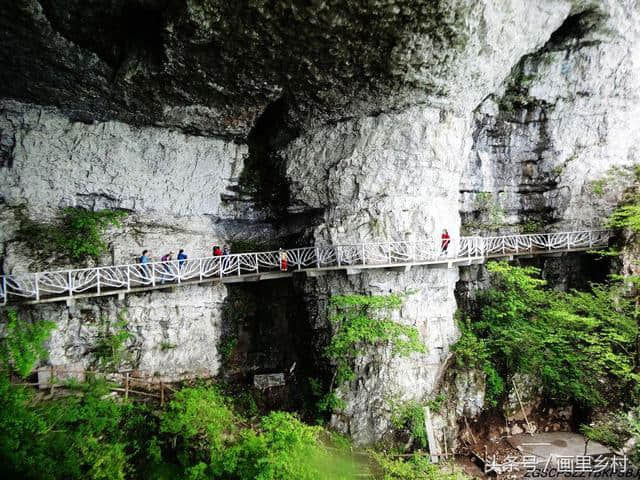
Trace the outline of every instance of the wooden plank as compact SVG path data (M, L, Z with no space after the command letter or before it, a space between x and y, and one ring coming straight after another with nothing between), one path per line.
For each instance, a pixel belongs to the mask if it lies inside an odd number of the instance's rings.
M425 405L424 412L425 430L427 434L428 444L429 444L430 460L433 463L438 463L439 458L442 454L439 443L437 441L435 434L434 428L432 423L430 407Z

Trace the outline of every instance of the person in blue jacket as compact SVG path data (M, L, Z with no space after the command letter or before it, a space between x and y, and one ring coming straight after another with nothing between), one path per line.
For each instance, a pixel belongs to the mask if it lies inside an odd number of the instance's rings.
M179 267L181 268L185 262L188 257L187 255L184 251L184 249L180 249L178 254L177 258L179 261Z
M144 249L146 250L143 250L142 255L140 258L140 262L143 266L142 265L143 273L144 271L146 277L149 278L150 276L150 270L148 265L151 261L150 254L149 250Z

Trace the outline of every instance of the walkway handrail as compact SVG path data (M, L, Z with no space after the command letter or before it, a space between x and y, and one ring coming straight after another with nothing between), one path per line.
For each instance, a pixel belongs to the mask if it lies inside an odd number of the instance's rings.
M448 263L461 260L474 260L514 254L543 254L555 251L566 251L607 246L610 232L603 230L581 231L511 235L489 237L469 236L451 240L451 244L447 251L442 251L440 242L428 241L403 242L403 241L316 246L259 252L243 253L183 260L160 261L143 264L129 264L78 269L15 274L2 276L0 284L0 299L2 305L6 305L10 297L38 302L44 300L73 298L74 294L89 294L97 296L143 288L161 288L165 285L178 285L184 282L195 283L209 280L253 275L281 270L298 271L333 269L344 269L357 267L382 268L400 265L416 265L434 263ZM286 258L286 267L281 261Z

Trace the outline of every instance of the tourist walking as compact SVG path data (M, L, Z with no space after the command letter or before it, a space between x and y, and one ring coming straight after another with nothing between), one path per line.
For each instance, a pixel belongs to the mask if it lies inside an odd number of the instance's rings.
M171 265L170 263L173 259L173 253L172 251L162 256L161 259L163 270L161 283L164 284L166 279L171 279L172 275L171 274Z
M283 271L287 271L288 265L288 261L287 252L281 249L279 250L280 254L280 270Z
M187 259L188 257L186 253L185 254L184 249L180 249L178 254L177 258L179 262L179 266L181 269Z
M441 236L441 247L442 253L446 253L449 247L450 243L450 236L447 229L444 229Z
M216 245L213 248L213 256L220 256L222 255L222 251L220 247Z
M223 255L229 255L231 254L231 250L230 250L229 246L225 245L223 248Z
M139 260L140 260L140 264L142 264L142 272L146 280L150 280L149 279L151 275L150 274L149 264L151 260L151 253L149 250L145 249L146 250L143 250L142 254Z

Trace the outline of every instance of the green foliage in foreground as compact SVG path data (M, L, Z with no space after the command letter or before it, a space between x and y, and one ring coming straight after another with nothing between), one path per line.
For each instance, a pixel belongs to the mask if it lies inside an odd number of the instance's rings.
M425 347L416 328L395 322L390 317L392 312L400 308L404 303L404 297L398 294L382 295L353 295L337 295L330 298L329 317L333 330L331 341L325 351L325 355L336 367L335 374L327 393L321 396L319 384L312 385L312 390L317 398L316 408L320 413L332 412L344 408L344 403L334 389L354 379L355 375L352 365L356 358L364 354L373 346L389 346L393 355L406 356L414 352L426 352Z
M635 180L634 185L625 192L622 202L614 211L607 222L607 227L617 229L628 229L635 233L640 232L640 165L634 165L636 166L613 170L616 175L632 175ZM613 173L609 173L608 176L611 177Z
M109 210L91 211L80 208L69 207L61 210L56 219L50 223L45 223L33 221L25 214L23 209L17 210L17 217L20 223L19 233L21 240L25 241L33 250L41 251L48 255L63 255L74 261L81 261L91 258L96 259L102 254L107 252L107 245L104 239L104 233L109 226L120 226L122 217L126 216L126 212L117 210Z
M92 351L94 362L99 370L104 371L118 371L124 363L131 362L130 356L126 349L126 343L135 336L127 329L126 310L118 311L117 317L117 321L112 323L108 318L101 319L101 330L98 334L95 345Z
M487 374L487 399L494 405L504 392L506 383L516 372L533 375L540 379L547 397L573 401L583 406L592 407L608 403L630 401L638 395L639 376L635 371L635 350L638 333L634 304L625 294L622 285L615 283L608 285L592 285L590 292L557 292L546 289L537 269L511 266L506 263L492 263L488 265L494 287L478 295L476 309L471 315L474 321L462 324L463 338L453 347L460 365L482 368Z
M410 401L393 407L391 421L394 427L398 429L403 429L407 431L411 434L413 441L418 448L427 448L428 445L427 434L425 427L424 407L418 402L414 401Z
M5 335L0 342L0 366L5 372L12 368L21 378L27 377L40 359L47 355L43 345L44 341L49 337L51 330L56 327L54 322L42 321L32 323L20 320L15 310L9 309L6 313Z
M0 368L0 473L5 478L54 479L123 479L127 478L182 479L281 480L350 479L369 475L371 466L375 471L372 478L453 480L454 476L442 473L434 466L417 457L404 461L378 453L360 454L365 457L357 461L347 440L320 427L303 424L294 414L276 411L252 421L240 415L234 403L213 384L184 388L176 393L165 410L109 396L109 386L103 382L75 384L70 394L45 401L37 398L35 390L11 383L11 374L17 372L26 378L43 354L43 343L50 328L48 324L26 327L13 312L10 320L13 324L4 340Z
M428 456L415 454L406 460L395 458L374 452L371 454L375 460L380 471L380 478L384 480L401 480L405 479L426 480L464 480L469 478L459 470L454 468L449 469L446 465L441 467L429 462Z

